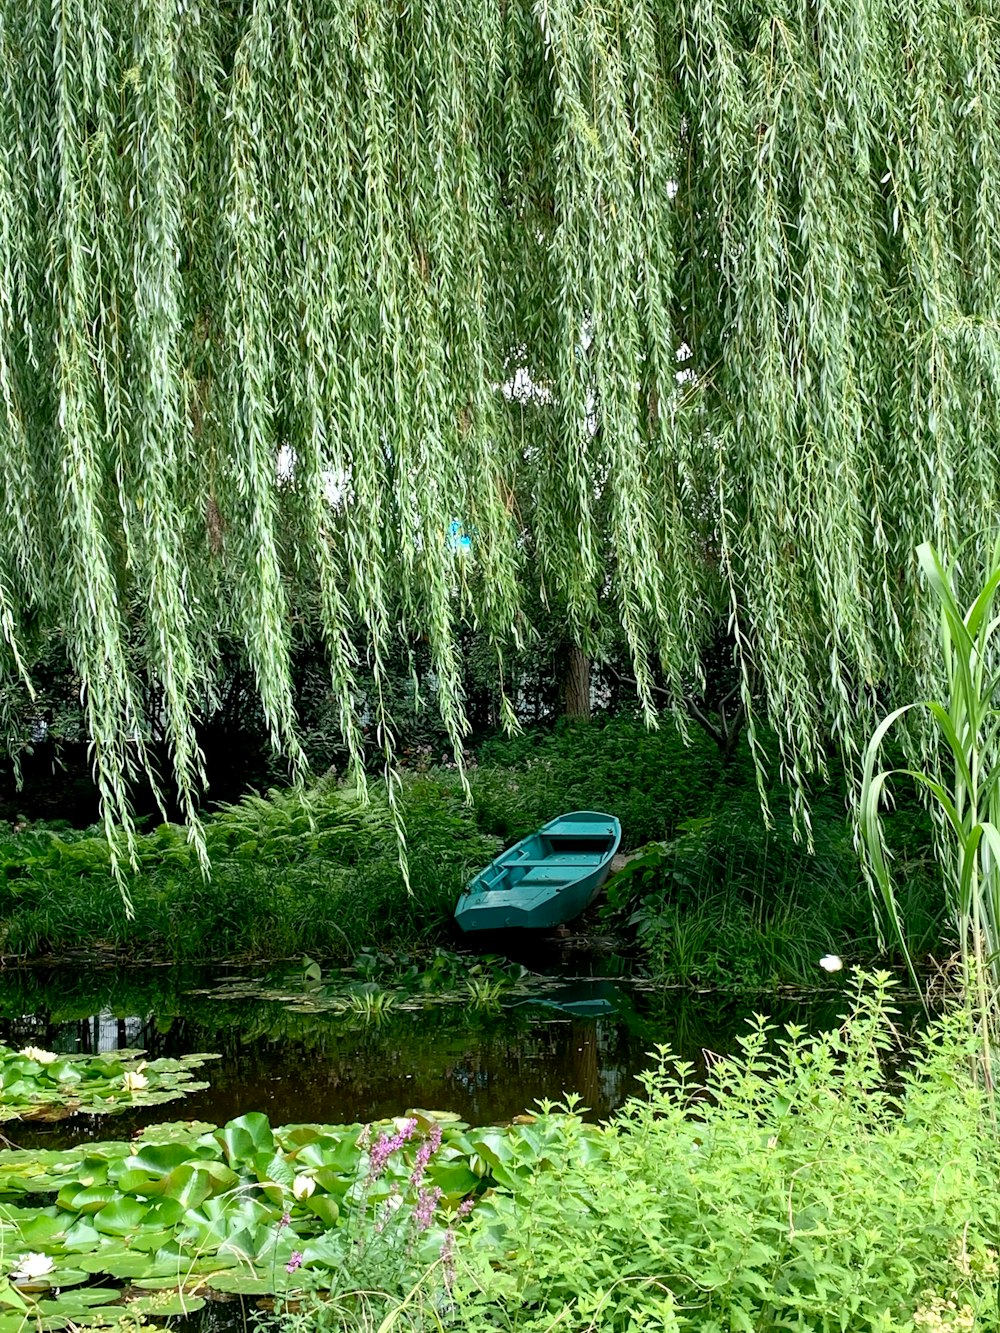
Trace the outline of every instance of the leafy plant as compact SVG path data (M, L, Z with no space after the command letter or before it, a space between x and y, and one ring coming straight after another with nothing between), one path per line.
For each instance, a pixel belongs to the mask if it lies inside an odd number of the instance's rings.
M941 1316L940 1328L1000 1329L996 1292L999 1207L993 1183L1000 1165L1000 1147L989 1126L984 1095L968 1073L968 1016L953 1012L934 1024L901 1072L895 1059L889 979L883 974L853 988L851 1011L840 1027L812 1036L792 1024L780 1035L762 1018L754 1019L737 1055L713 1060L703 1084L664 1047L643 1082L646 1095L633 1098L596 1142L578 1117L556 1118L557 1146L545 1165L533 1162L483 1199L461 1250L454 1327L543 1333L564 1327L606 1333L645 1328L704 1333L726 1330L810 1329L817 1333L915 1333Z
M557 815L571 809L607 809L622 822L624 848L671 836L684 820L710 813L732 784L742 780L753 787L752 766L746 760L729 773L724 771L714 745L698 732L686 744L671 724L653 732L633 715L594 718L590 723L561 722L555 729L534 728L512 738L497 737L484 743L477 752L477 767L469 773L479 827L512 843Z
M15 1051L0 1044L0 1122L15 1120L51 1121L65 1119L77 1113L110 1114L143 1106L162 1104L208 1087L209 1083L192 1081L191 1071L218 1056L201 1054L144 1061L142 1051L121 1050L102 1055L60 1054L33 1047Z
M731 790L715 813L683 821L672 841L650 844L609 881L604 916L633 934L648 969L658 983L713 984L729 988L762 989L781 983L812 984L818 979L817 959L830 952L862 960L873 960L880 951L868 894L854 848L845 807L834 791L815 798L812 809L812 850L796 838L790 814L776 803L770 828L765 825L753 791ZM910 911L909 942L916 947L933 947L940 939L940 903L924 867L915 865L904 890ZM906 835L914 856L918 843L908 818L904 828L890 830L895 841ZM917 830L927 844L927 831Z
M407 1232L405 1264L420 1266L438 1257L448 1231L495 1174L507 1180L496 1132L473 1130L446 1113L415 1112L408 1118L366 1126L294 1125L274 1130L259 1112L239 1117L219 1129L199 1124L156 1125L129 1143L97 1143L63 1151L10 1151L0 1160L0 1252L11 1257L15 1274L28 1253L43 1261L37 1270L46 1301L50 1290L81 1286L92 1275L127 1281L140 1291L171 1292L199 1303L204 1289L253 1296L301 1290L303 1284L337 1289L345 1272L358 1273L361 1260L383 1263ZM29 1310L44 1326L62 1313L32 1296ZM55 1197L48 1207L31 1207L45 1193ZM0 1316L0 1333L9 1332Z
M384 789L374 786L366 806L355 792L329 783L255 797L222 808L205 822L205 837L212 859L211 879L203 879L196 852L182 828L166 824L136 838L137 869L125 874L135 916L127 920L111 873L111 850L100 831L68 835L35 828L0 839L0 951L20 957L70 953L81 948L106 954L202 961L221 958L279 958L305 953L326 959L350 961L364 948L412 945L443 934L464 881L494 856L500 844L478 830L455 782L430 775L408 779L398 798L410 831L410 892L404 880Z
M904 946L906 916L895 890L883 834L881 809L888 781L895 774L905 775L920 786L938 815L943 876L948 909L957 930L964 986L975 991L979 1020L995 1031L1000 1023L1000 710L997 705L1000 625L994 610L1000 582L1000 537L994 545L986 581L964 613L955 592L955 571L946 567L930 544L922 544L917 552L922 572L940 610L939 642L945 686L945 698L903 705L889 713L876 729L866 750L861 797L860 825L881 907ZM934 734L926 753L926 768L877 769L883 745L894 726L915 708L925 714ZM986 1077L991 1084L991 1037L983 1042Z

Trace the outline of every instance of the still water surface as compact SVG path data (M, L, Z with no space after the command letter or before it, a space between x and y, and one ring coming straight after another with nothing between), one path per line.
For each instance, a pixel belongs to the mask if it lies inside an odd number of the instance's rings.
M0 974L0 1040L12 1045L34 1044L63 1051L103 1051L122 1047L146 1049L150 1057L217 1051L221 1057L198 1073L212 1085L178 1102L112 1117L81 1116L53 1125L7 1126L12 1139L25 1146L125 1137L144 1125L165 1119L196 1118L219 1124L249 1110L263 1111L274 1124L294 1122L351 1123L398 1115L413 1107L451 1110L476 1125L508 1120L542 1100L578 1092L592 1119L603 1119L640 1087L636 1077L650 1062L648 1053L660 1043L701 1066L705 1051L731 1051L753 1012L763 1009L779 1023L799 1022L811 1029L832 1025L845 1008L841 985L809 998L762 998L676 992L653 994L628 981L569 974L557 959L546 971L528 972L497 1008L477 1008L468 995L406 1000L379 1021L327 1007L336 985L306 983L301 966L280 972L156 969L135 973L108 970L10 971Z

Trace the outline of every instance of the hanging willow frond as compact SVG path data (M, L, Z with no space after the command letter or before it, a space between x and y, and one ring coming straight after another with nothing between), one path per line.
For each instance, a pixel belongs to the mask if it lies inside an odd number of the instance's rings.
M302 769L289 665L292 620L309 616L325 642L341 724L359 781L363 777L358 673L374 678L377 740L390 776L396 749L385 699L392 640L428 643L444 720L457 756L466 733L457 640L466 623L485 633L499 660L523 641L526 588L558 608L581 644L592 644L603 605L615 605L649 717L657 662L680 721L719 607L729 605L746 703L770 717L799 806L834 737L850 761L876 700L928 684L932 625L919 591L913 551L922 540L952 548L989 524L1000 497L1000 30L991 0L473 0L0 0L0 675L15 690L39 638L58 631L79 675L106 820L128 824L130 778L152 766L140 701L154 685L178 794L193 826L204 777L194 727L212 692L220 637L243 644L274 744Z

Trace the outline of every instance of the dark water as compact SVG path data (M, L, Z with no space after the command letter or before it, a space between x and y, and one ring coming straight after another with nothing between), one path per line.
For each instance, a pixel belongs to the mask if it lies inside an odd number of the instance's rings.
M221 1057L198 1072L212 1087L172 1103L113 1117L78 1116L52 1125L8 1125L7 1134L22 1146L60 1145L92 1138L125 1137L144 1125L162 1120L195 1118L218 1123L250 1110L264 1111L273 1123L305 1122L350 1123L397 1115L412 1107L451 1110L473 1124L501 1122L533 1107L535 1100L579 1093L592 1118L604 1119L632 1093L655 1045L667 1043L677 1055L701 1064L704 1051L731 1051L752 1013L763 1009L781 1023L793 1021L814 1029L833 1024L844 1010L843 986L834 983L822 994L805 999L720 996L677 992L652 994L627 981L574 975L564 959L555 959L545 971L527 973L499 1009L476 1008L469 997L390 1011L381 1021L321 1008L329 989L304 986L301 967L285 974L153 969L134 974L121 971L10 971L0 974L0 1040L15 1046L31 1044L64 1051L102 1051L124 1047L145 1049L150 1057L217 1051ZM259 998L258 990L278 990L283 1000Z

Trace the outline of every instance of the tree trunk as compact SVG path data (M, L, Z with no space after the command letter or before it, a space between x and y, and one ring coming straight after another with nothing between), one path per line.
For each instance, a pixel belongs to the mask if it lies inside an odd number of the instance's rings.
M590 658L574 643L569 648L566 661L565 684L565 715L569 717L589 718L591 714L590 685Z

